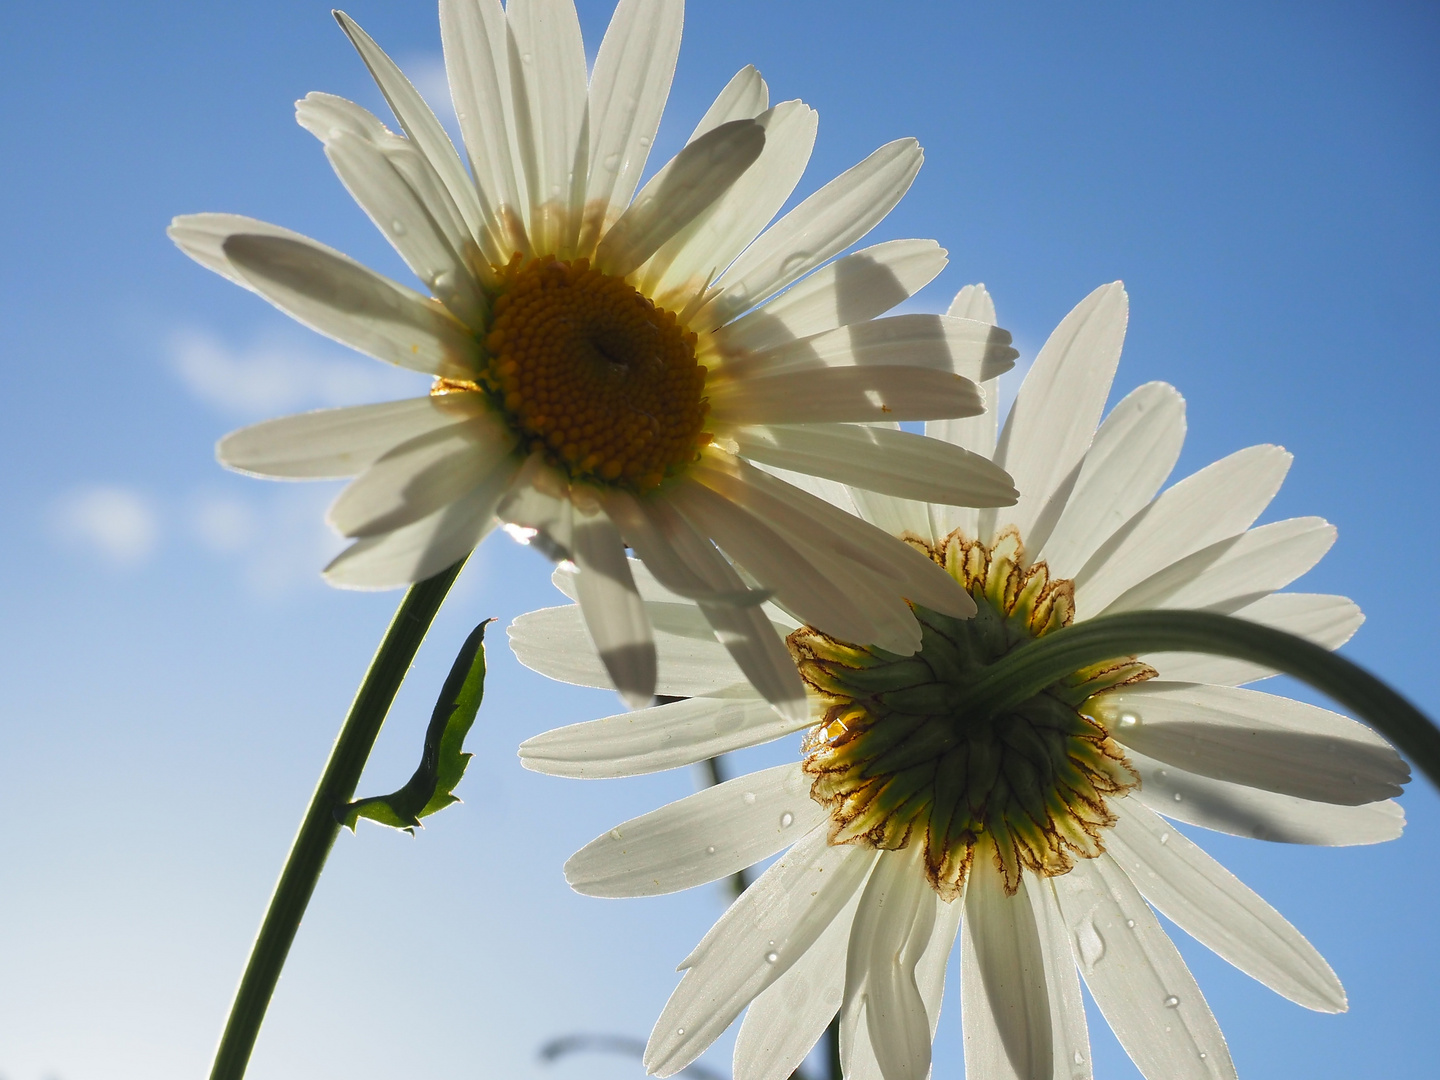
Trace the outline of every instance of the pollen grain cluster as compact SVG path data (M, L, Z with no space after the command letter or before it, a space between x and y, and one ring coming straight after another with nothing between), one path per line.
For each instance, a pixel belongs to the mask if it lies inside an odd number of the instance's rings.
M711 436L703 430L709 404L704 395L706 369L695 361L695 334L624 281L592 268L584 258L569 263L548 257L524 263L517 257L501 274L505 286L494 304L492 321L484 340L488 358L480 380L524 439L574 479L646 492L694 461Z
M1022 870L1049 877L1069 871L1076 857L1093 858L1103 850L1102 831L1116 820L1105 803L1139 783L1121 748L1088 713L1092 696L1155 675L1149 667L1127 657L1078 671L1012 709L992 716L966 705L966 688L1007 652L1072 621L1073 585L1051 580L1043 562L1026 568L1019 536L1007 530L990 547L954 533L937 548L918 544L972 594L979 613L966 621L914 606L923 634L920 651L908 658L839 641L805 626L788 638L804 679L828 706L821 721L806 735L803 768L813 778L811 795L831 812L831 841L894 849L922 843L928 879L944 899L955 899L962 891L978 846L992 852L1008 893L1017 891Z

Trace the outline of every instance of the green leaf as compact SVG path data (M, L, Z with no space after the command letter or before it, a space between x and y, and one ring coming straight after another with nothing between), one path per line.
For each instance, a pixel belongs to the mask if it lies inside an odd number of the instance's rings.
M464 643L444 683L426 732L420 765L405 785L389 795L363 798L336 810L336 818L353 832L360 817L411 833L424 818L459 800L452 792L463 776L472 755L463 751L463 742L473 724L483 697L486 668L483 644L485 627L493 620L487 619L474 629Z

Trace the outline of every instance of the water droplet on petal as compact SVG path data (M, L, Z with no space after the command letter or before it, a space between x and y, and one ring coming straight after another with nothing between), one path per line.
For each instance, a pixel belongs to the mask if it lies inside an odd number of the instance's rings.
M619 167L621 159L619 153L613 153L608 155L603 159L602 164L603 168L608 171L616 171Z
M683 1036L686 1030L684 1027L677 1027L677 1034Z
M716 847L713 845L711 845L706 847L706 855L714 855L716 852Z
M638 144L642 147L649 147L651 143L651 137L642 135L638 140Z
M786 257L780 267L780 277L786 277L800 273L807 265L813 261L813 253L806 251L796 251Z
M1106 947L1103 939L1091 919L1086 919L1079 927L1076 932L1077 944L1083 961L1089 971L1093 972L1095 966L1104 956Z
M1168 843L1169 835L1167 832L1166 834L1162 834L1159 838L1159 842L1163 845Z
M611 829L609 833L610 837L615 840L619 840L622 839L622 834L620 829L617 827Z
M1123 713L1119 715L1118 723L1121 728L1132 728L1138 725L1140 721L1139 717L1132 713Z
M743 792L743 801L748 805L753 805L757 799L755 792Z
M783 828L789 828L794 822L794 814L786 810L780 817L780 826Z
M398 236L405 235L407 231L406 227L403 222L398 219L394 219L391 223L391 229L393 234Z
M773 964L779 961L778 953L774 951L770 951L765 954L766 963Z
M1183 801L1183 795L1179 792L1175 792L1173 797L1175 802L1179 802Z
M1127 928L1133 929L1136 925L1134 919L1127 919L1126 922Z
M1199 1051L1199 1057L1201 1060L1205 1060L1208 1058L1208 1054L1203 1051Z
M1163 1003L1166 1008L1172 1009L1177 1008L1180 1003L1180 999L1174 995L1170 995L1165 998Z
M1084 1063L1084 1057L1080 1051L1076 1050L1073 1055L1073 1060L1074 1064L1079 1065Z

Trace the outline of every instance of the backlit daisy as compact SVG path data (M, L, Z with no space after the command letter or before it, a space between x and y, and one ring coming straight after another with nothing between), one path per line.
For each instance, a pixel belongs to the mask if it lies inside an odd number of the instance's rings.
M913 657L840 639L769 608L811 691L812 715L798 761L734 779L609 830L570 859L565 874L577 891L600 896L658 895L715 880L783 851L680 965L685 973L652 1033L645 1060L651 1073L669 1077L694 1059L748 1007L735 1045L735 1080L784 1080L799 1064L838 1011L846 1079L925 1080L949 955L959 935L966 1076L1034 1080L1091 1076L1081 977L1135 1064L1151 1080L1230 1078L1236 1073L1217 1022L1152 907L1240 969L1304 1007L1338 1013L1347 1003L1337 976L1297 930L1164 819L1275 841L1332 845L1373 843L1398 836L1404 819L1395 802L1409 768L1380 736L1344 715L1240 686L1268 673L1239 661L1190 653L1123 656L1076 672L1000 714L966 713L964 692L998 658L1073 621L1132 610L1192 609L1228 613L1338 647L1362 621L1347 598L1278 592L1322 558L1335 530L1317 517L1251 527L1279 488L1291 456L1273 445L1246 448L1162 490L1185 436L1183 401L1171 386L1153 382L1131 392L1100 422L1124 338L1128 301L1118 282L1093 292L1057 327L1029 372L998 442L992 420L931 426L1009 469L1022 493L1014 508L976 513L831 486L825 493L899 534L963 585L979 607L974 619L954 619L912 593L925 637ZM724 652L705 638L694 604L642 581L662 640L662 692L690 699L541 734L520 748L526 767L568 777L624 776L675 767L801 730L768 710ZM566 681L604 686L604 672L574 649L582 625L573 606L530 613L511 627L512 646L526 665ZM951 313L994 319L983 287L960 294Z
M765 81L748 67L726 86L677 155L636 192L671 83L684 15L681 0L621 0L589 74L573 0L441 0L440 14L448 79L467 154L462 158L414 87L351 19L337 14L397 117L403 136L351 101L316 93L297 103L298 121L320 140L340 179L431 294L423 295L291 230L224 213L178 217L169 233L186 253L336 341L435 378L428 397L286 417L232 433L218 445L223 464L261 476L296 479L356 476L330 508L330 524L355 541L325 571L335 585L388 588L428 578L467 554L499 520L555 558L573 560L587 625L613 682L632 703L648 702L656 681L651 629L626 561L627 544L667 588L694 600L756 687L791 716L803 716L805 695L784 647L755 604L768 595L811 625L908 654L922 635L902 596L923 595L952 617L973 612L971 598L922 553L754 466L752 460L838 481L946 503L994 507L1015 499L1007 476L981 455L865 422L970 416L983 409L978 383L1011 366L1010 335L979 320L922 315L877 318L935 277L946 255L932 240L893 240L829 261L868 233L905 193L923 158L913 138L889 143L766 227L796 189L816 136L816 112L798 100L770 106Z

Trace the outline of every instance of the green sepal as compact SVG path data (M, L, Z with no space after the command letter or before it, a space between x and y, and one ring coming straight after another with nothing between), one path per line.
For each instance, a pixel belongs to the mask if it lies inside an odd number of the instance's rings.
M473 724L483 697L486 670L483 641L489 618L476 627L466 639L446 679L425 734L421 762L406 785L388 795L363 798L336 810L336 819L354 832L358 819L363 817L387 826L412 832L422 819L459 800L452 792L463 776L472 754L462 751L465 738Z

